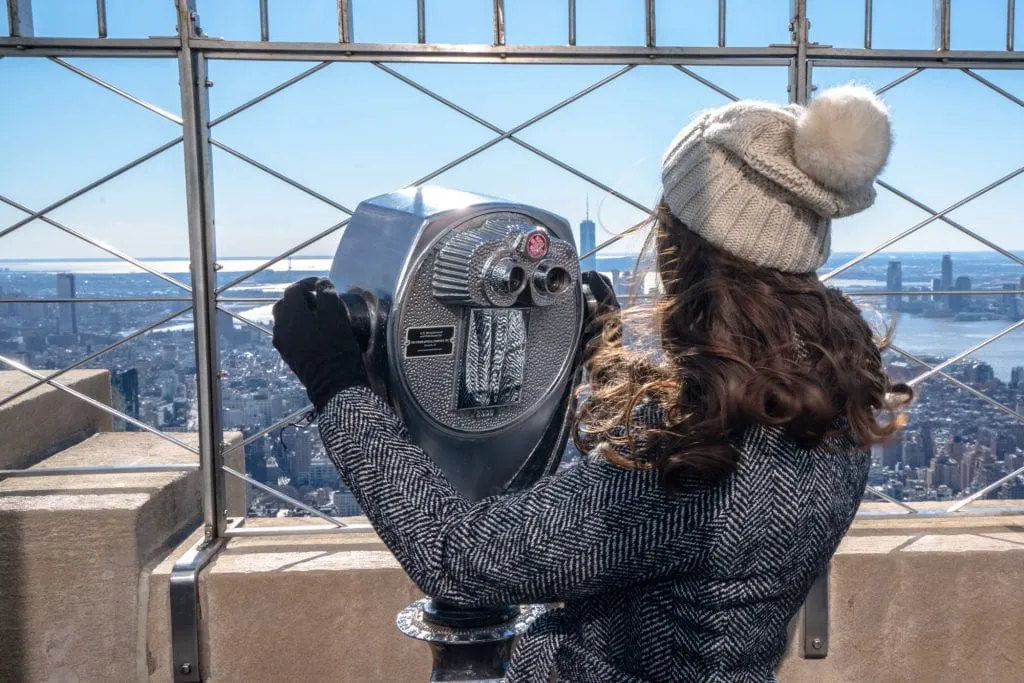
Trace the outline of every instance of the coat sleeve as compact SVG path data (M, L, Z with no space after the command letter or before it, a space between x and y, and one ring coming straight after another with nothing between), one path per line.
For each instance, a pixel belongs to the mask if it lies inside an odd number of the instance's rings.
M551 602L579 598L673 576L694 568L706 554L711 527L721 510L721 489L704 486L671 498L662 491L655 472L621 469L596 456L541 480L528 490L471 503L452 486L428 455L411 441L403 424L387 404L367 388L343 390L329 402L317 420L329 456L381 538L424 594L465 606Z

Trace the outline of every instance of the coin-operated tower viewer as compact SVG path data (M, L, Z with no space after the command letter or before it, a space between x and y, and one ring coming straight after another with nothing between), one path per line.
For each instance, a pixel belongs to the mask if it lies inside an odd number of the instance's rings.
M347 305L354 328L363 344L374 390L389 401L405 423L414 441L425 450L460 492L472 501L525 488L558 466L569 433L574 389L579 380L579 342L585 306L577 252L570 225L562 218L537 208L443 188L425 187L391 193L360 203L340 241L330 275ZM512 605L468 610L427 598L411 605L399 615L398 626L406 634L429 642L435 655L432 681L501 678L515 636L526 629L543 608Z

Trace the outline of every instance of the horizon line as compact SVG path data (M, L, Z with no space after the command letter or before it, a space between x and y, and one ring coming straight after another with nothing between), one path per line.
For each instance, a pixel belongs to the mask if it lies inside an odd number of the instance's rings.
M72 261L95 262L116 262L125 260L115 257L28 257L6 258L0 257L0 262L53 262ZM935 251L890 251L874 254L868 258L898 255L947 255L967 254L971 255L984 254L1003 255L993 249L978 249L980 250L960 251L941 250ZM269 260L274 257L263 255L254 255L250 256L231 256L219 257L216 261L259 260ZM133 257L141 261L178 260L186 261L190 260L189 255L181 256L149 256ZM613 258L636 257L638 252L610 252L602 254L595 254L595 258ZM278 263L293 259L305 260L310 259L333 259L335 254L297 256L282 260ZM857 250L832 251L831 257L841 254L861 255L865 252ZM1024 248L1020 249L1006 249L1011 253L1024 255Z

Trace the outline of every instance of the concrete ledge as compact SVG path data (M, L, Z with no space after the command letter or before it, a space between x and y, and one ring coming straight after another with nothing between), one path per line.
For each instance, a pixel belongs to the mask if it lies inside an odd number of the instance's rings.
M146 616L148 582L139 582L155 559L162 557L199 523L202 508L200 472L183 472L10 478L0 482L0 631L0 681L125 681L137 679L140 619ZM33 466L37 468L106 465L195 463L196 455L152 434L141 432L107 432L96 435ZM199 442L196 434L179 433L174 436L193 447ZM228 506L244 505L244 489L235 485L235 501ZM231 434L230 443L242 438L239 434Z
M1013 683L1024 679L1024 650L1021 646L1024 620L1020 594L1024 565L1024 516L963 516L934 518L910 515L896 519L859 519L841 545L833 561L830 576L829 653L825 659L803 659L803 620L798 615L796 632L778 675L781 682L818 683L866 681L894 683L985 681L989 683ZM983 501L979 509L1009 507L1012 501ZM949 504L934 504L941 510Z
M399 633L394 620L401 608L422 596L374 533L340 536L291 536L233 539L200 577L203 680L212 683L276 681L421 681L429 677L430 659L428 647ZM184 544L153 572L150 583L149 646L146 665L149 681L172 681L167 588L173 561L189 546ZM296 519L248 521L246 527L297 523Z
M111 419L110 415L51 386L43 386L31 391L0 408L0 434L4 435L0 449L0 469L20 469L28 467L69 445L99 431L111 431ZM58 381L108 406L112 402L109 375L106 370L73 370L61 376ZM34 379L22 373L13 371L0 371L0 400L30 385Z
M829 655L820 661L802 658L802 620L798 614L788 654L779 669L779 680L788 683L872 682L899 683L983 681L997 683L1020 682L1024 668L1024 610L1020 610L1020 584L1024 571L1024 517L975 515L939 518L907 515L899 518L859 519L834 558L831 576ZM393 623L398 610L421 595L373 533L338 536L275 536L232 539L201 578L202 639L204 680L215 682L244 681L255 683L290 680L384 682L426 680L430 665L429 648L400 634ZM173 559L189 546L183 545L152 574L147 671L150 681L171 681L167 604L167 584ZM296 519L247 521L246 528L298 523ZM1006 508L1008 503L994 500L981 506Z

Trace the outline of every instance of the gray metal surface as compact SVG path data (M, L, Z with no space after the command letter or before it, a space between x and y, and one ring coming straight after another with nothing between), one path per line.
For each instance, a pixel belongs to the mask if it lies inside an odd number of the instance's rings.
M503 491L541 442L550 424L559 419L564 390L570 380L581 321L582 301L579 288L579 273L571 227L561 218L535 208L445 188L423 187L401 191L368 200L359 206L339 244L330 275L340 291L358 290L371 296L371 310L378 311L369 346L368 362L386 382L375 387L382 396L389 399L402 417L418 445L425 449L464 494L475 499ZM520 400L511 405L474 410L460 409L457 399L467 328L468 307L438 300L432 284L436 254L456 234L483 230L482 245L496 244L493 254L505 253L488 228L494 222L545 228L553 239L549 256L569 271L573 288L547 306L528 305L527 369ZM451 348L444 354L411 357L407 347L410 330L450 329ZM469 268L483 268L486 251L474 251Z
M172 653L171 664L174 683L199 683L203 680L201 676L200 623L202 619L198 586L200 573L223 547L227 540L223 535L214 539L201 539L176 561L171 572L169 590L169 607Z
M804 640L803 647L804 657L808 659L818 659L827 657L829 645L829 574L830 570L826 568L825 572L815 580L806 598L803 610L803 628Z

